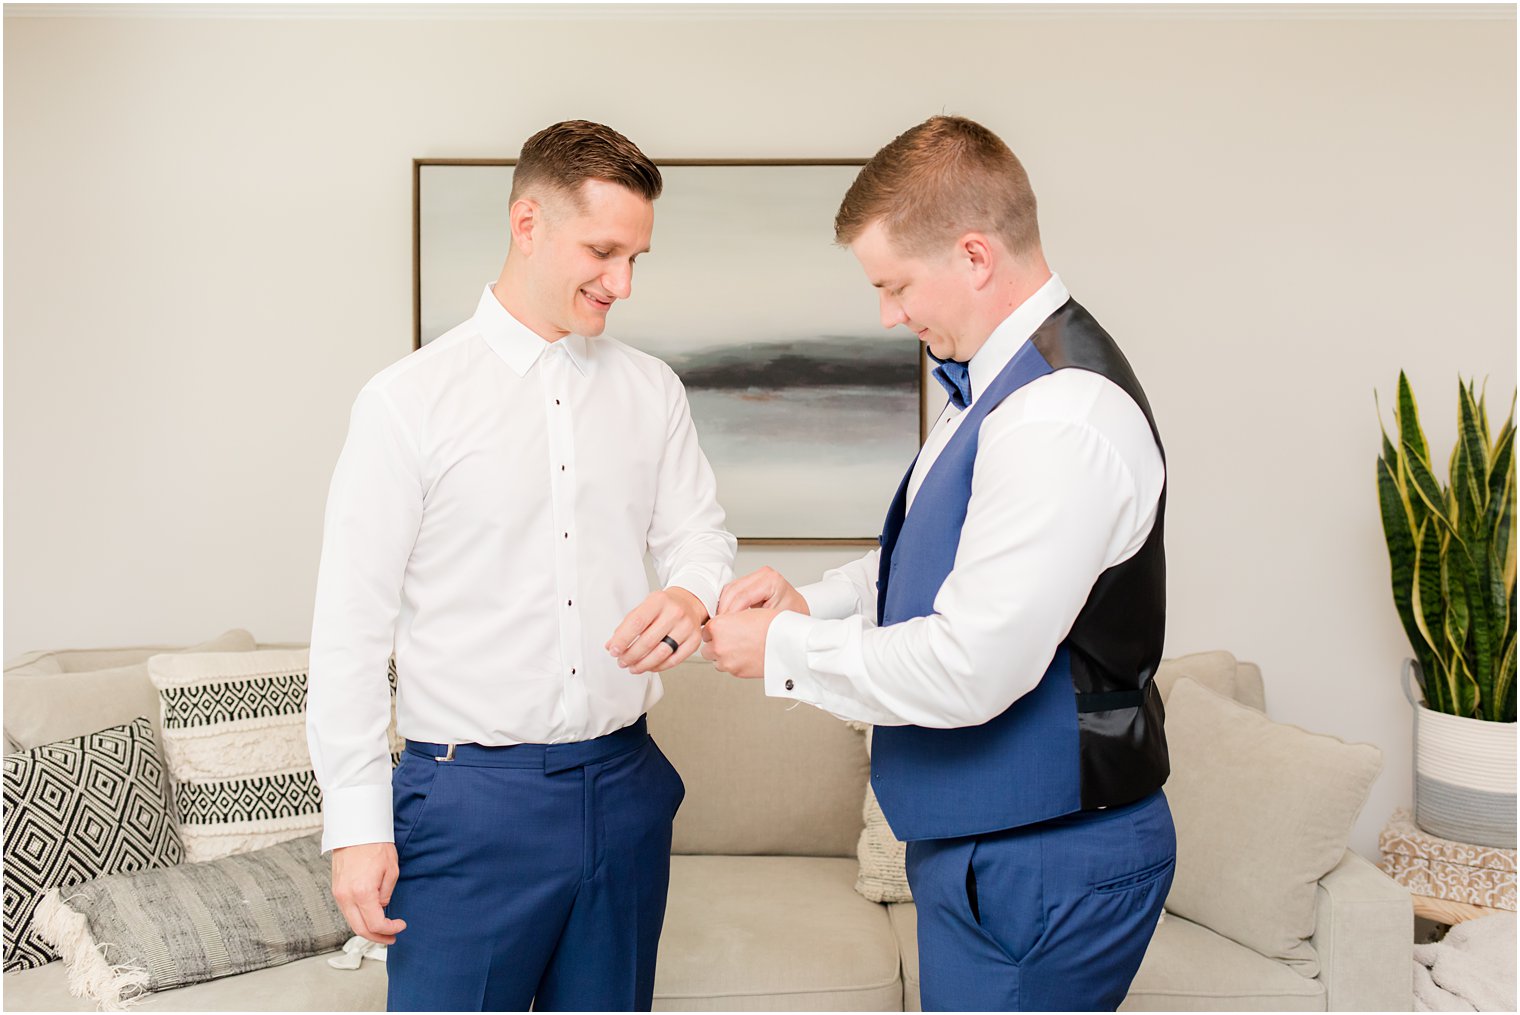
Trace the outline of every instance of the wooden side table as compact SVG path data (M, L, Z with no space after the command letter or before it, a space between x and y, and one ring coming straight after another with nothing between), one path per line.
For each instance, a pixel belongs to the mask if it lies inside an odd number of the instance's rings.
M1455 925L1464 921L1508 911L1503 909L1480 906L1411 893L1415 915L1441 924Z
M1397 809L1379 836L1379 845L1382 856L1378 867L1411 891L1415 915L1448 925L1504 911L1516 911L1516 851L1443 839L1417 828L1409 809Z

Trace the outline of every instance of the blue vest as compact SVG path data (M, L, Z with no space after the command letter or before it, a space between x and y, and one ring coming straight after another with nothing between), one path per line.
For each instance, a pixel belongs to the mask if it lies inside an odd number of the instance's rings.
M914 726L876 727L873 743L872 786L895 835L903 841L973 835L1027 825L1079 811L1132 803L1159 789L1169 773L1160 697L1151 679L1160 660L1165 616L1164 522L1165 489L1154 528L1138 554L1100 574L1082 611L1036 687L995 718L974 728L936 729ZM933 614L936 595L953 565L967 509L981 422L1015 390L1060 368L1088 369L1112 380L1140 406L1161 447L1146 397L1116 344L1085 310L1070 300L1048 318L964 414L965 418L924 478L910 514L906 512L906 475L884 522L878 584L878 622L883 626Z

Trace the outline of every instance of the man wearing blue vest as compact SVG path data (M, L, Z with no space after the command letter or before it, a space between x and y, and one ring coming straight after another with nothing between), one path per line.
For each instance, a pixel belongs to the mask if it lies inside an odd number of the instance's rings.
M704 655L735 676L765 678L767 694L805 701L845 718L874 723L872 785L894 833L907 843L907 873L917 906L922 1000L925 1010L1114 1010L1123 999L1144 955L1172 880L1176 839L1162 787L1169 771L1160 697L1152 679L1161 658L1165 613L1163 452L1146 397L1119 348L1045 264L1029 181L1018 159L994 133L964 118L937 116L895 138L860 171L836 217L836 240L851 249L879 294L883 327L907 325L926 343L950 399L889 506L879 549L798 591L768 567L729 584L704 632Z

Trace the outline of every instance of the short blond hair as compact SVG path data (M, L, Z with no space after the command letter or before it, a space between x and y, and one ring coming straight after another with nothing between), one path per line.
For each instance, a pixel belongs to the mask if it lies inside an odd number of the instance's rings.
M585 120L572 120L554 124L536 133L525 142L514 171L509 204L537 190L547 189L580 201L579 187L587 179L599 179L620 185L651 203L661 194L663 183L659 169L636 145L611 127Z
M836 242L847 247L871 224L880 220L888 237L904 254L925 255L973 230L996 235L1014 255L1038 249L1040 242L1034 194L1023 166L1005 143L986 127L964 117L940 115L911 128L880 149L861 170L843 200L835 220Z

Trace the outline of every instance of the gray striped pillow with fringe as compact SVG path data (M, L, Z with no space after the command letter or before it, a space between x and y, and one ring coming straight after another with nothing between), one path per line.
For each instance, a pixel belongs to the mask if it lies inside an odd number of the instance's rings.
M319 835L312 834L249 853L133 874L109 875L81 885L49 891L39 903L34 928L64 958L71 993L94 1000L104 1010L118 1010L142 995L272 966L340 948L351 933L332 896L329 864L321 855Z

